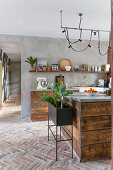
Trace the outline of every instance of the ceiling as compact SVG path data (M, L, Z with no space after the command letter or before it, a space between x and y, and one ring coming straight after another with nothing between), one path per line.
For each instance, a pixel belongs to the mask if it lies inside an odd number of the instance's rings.
M42 37L51 37L64 38L64 34L62 34L60 26L60 10L63 10L63 22L64 26L72 26L77 27L78 25L79 20L78 13L83 13L83 20L82 27L86 28L110 30L110 21L111 21L110 17L111 13L110 0L0 0L0 34L21 35L37 36ZM102 40L108 40L108 34L102 34L101 37ZM72 33L71 38L78 38L78 33ZM84 39L89 39L89 34L86 32L84 32Z
M20 44L16 43L0 43L0 49L2 49L2 51L6 53L9 58L13 61L20 61L21 59L21 49Z

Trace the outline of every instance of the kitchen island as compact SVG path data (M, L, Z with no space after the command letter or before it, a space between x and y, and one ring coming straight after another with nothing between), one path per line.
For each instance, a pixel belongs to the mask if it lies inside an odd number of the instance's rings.
M70 96L66 97L66 103L73 107L74 111L73 122L73 127L74 145L74 149L76 153L76 155L80 161L80 162L92 160L98 160L108 158L110 158L111 154L111 97L102 94L100 97L100 95L96 96L88 97L82 94L85 94L83 93L77 92L78 89L74 89L73 92L74 92L72 96ZM41 98L40 96L43 90L39 89L41 90L31 90L31 120L34 121L43 121L48 119L48 103L41 102ZM53 92L49 90L46 89L46 95L48 96L52 96ZM69 133L71 133L71 127L70 126L64 127L66 131L70 131ZM65 132L64 132L62 128L62 131L65 137L67 137ZM70 90L72 89L67 89Z
M111 154L111 98L112 97L103 95L104 96L96 96L98 97L92 96L89 97L85 96L72 96L66 97L66 103L73 107L74 111L73 122L73 127L74 145L74 149L76 153L76 155L80 161L81 162L92 160L98 160L108 158L110 158ZM71 126L66 126L68 127L64 127L67 132L68 130L71 134ZM67 137L65 131L62 129L63 134Z

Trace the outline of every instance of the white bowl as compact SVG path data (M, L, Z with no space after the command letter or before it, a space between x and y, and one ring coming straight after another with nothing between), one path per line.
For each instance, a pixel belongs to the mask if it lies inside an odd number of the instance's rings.
M89 93L85 92L86 95L89 96L96 96L100 94L98 93Z
M71 70L71 66L65 66L66 71L70 71Z

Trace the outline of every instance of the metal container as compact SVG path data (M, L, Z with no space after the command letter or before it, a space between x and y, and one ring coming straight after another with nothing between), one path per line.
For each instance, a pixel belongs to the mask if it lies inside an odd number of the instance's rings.
M95 71L95 67L93 66L91 66L91 71Z
M101 72L101 66L99 66L98 68L97 66L97 71Z
M95 66L94 69L94 71L98 71L97 68L97 66Z
M72 125L73 119L73 108L65 104L64 103L64 107L62 109L58 107L58 108L53 105L54 104L48 103L48 114L53 122L54 122L55 125L59 126Z
M88 71L91 71L91 65L88 65Z

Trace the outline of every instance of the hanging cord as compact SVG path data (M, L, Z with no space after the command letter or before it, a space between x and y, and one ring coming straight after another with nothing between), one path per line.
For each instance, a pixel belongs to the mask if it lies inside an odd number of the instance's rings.
M65 34L66 38L69 44L69 48L70 48L77 52L82 52L88 49L88 47L91 47L92 33L94 31L91 30L90 40L87 46L85 46L87 47L82 50L76 50L76 49L72 47L69 36L68 31L68 29L66 27ZM76 41L76 42L77 43L79 40Z
M65 32L66 39L68 36L68 40L69 44L75 44L79 42L82 42L81 38L82 34L82 29L80 29L80 38L77 40L73 42L70 41L68 29L67 30L66 26L63 32L64 33Z
M108 46L107 52L103 54L101 53L100 33L98 29L98 50L99 50L99 53L101 56L104 56L108 54L108 51L110 47L110 37L109 37L109 46ZM109 35L110 36L110 35Z

